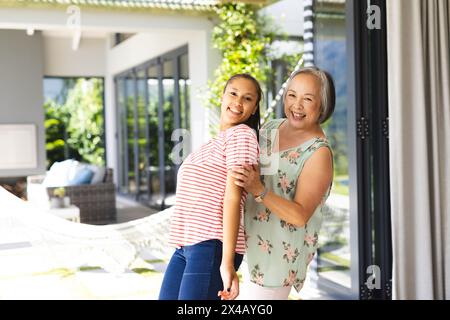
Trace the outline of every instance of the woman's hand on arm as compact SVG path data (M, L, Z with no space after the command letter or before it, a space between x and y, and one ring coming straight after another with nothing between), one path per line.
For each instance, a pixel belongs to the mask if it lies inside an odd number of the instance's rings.
M227 176L227 180L224 199L223 216L223 245L222 260L220 268L221 275L225 291L219 292L222 297L222 299L231 300L235 299L239 293L239 283L234 264L235 252L240 220L240 205L242 193L242 189L235 184L230 171Z
M239 167L233 168L232 173L232 177L235 178L234 183L239 186L243 188L248 192L255 196L259 195L263 192L265 188L263 183L261 182L259 165L255 164L251 165L246 164Z
M316 209L322 200L324 195L331 183L333 174L331 151L327 147L322 147L317 150L306 162L300 175L297 180L297 186L295 195L293 201L287 199L274 193L270 189L264 198L263 203L270 211L274 213L281 219L296 226L301 227L305 225ZM256 197L264 191L264 186L260 180L258 167L245 165L232 171L235 179L235 184L242 187Z

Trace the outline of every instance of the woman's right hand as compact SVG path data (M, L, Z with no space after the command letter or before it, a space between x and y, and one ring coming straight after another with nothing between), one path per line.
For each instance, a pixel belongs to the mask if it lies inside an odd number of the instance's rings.
M243 188L248 192L256 196L260 194L264 191L264 186L262 182L261 182L259 165L250 165L246 164L239 167L233 168L231 173L232 177L236 179L234 183L239 186Z
M224 290L218 292L218 296L221 296L221 300L235 300L239 293L239 279L237 275L236 271L233 265L223 264L220 267L220 271L223 283Z

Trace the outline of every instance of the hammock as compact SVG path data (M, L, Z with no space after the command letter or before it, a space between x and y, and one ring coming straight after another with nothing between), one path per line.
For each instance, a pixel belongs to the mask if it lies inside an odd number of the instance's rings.
M117 274L123 273L140 254L142 249L150 249L153 256L159 259L168 259L174 250L167 245L168 230L171 212L170 208L147 217L124 223L100 226L90 225L71 222L46 212L45 209L36 208L31 204L16 197L0 186L0 276L13 272L38 272L58 268L77 268L81 266L98 266L109 272Z

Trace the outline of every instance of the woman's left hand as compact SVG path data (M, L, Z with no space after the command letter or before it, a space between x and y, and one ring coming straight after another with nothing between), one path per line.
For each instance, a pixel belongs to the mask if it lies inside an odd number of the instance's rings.
M234 300L239 294L239 279L233 265L227 265L221 264L220 269L221 276L223 283L224 290L218 292L218 296L220 296L222 300Z
M234 168L233 167L231 176L236 179L234 183L239 186L243 188L248 192L254 194L252 195L257 195L261 194L264 190L264 186L261 181L260 176L260 170L259 165L244 165L240 167Z

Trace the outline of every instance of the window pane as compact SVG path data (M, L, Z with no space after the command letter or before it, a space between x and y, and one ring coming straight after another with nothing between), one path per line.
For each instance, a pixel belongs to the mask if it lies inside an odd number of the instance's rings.
M149 98L147 107L149 116L148 134L149 138L149 162L148 169L150 184L150 197L160 194L160 187L158 170L159 166L158 130L158 107L159 103L158 90L157 65L154 65L148 68L148 74L147 85Z
M336 105L332 119L324 125L325 130L333 149L334 155L334 179L332 191L327 201L323 219L323 223L320 238L320 246L318 262L318 271L320 276L345 287L351 288L350 264L351 260L350 250L349 205L348 143L347 134L347 71L345 13L345 3L335 4L315 2L315 52L314 59L317 66L330 72L335 82L336 96Z
M125 78L119 78L117 81L117 88L118 108L120 123L120 130L119 159L119 166L120 164L119 173L119 191L122 193L128 193L128 183L127 174L128 170L126 145L127 137L127 129L126 106L126 97Z
M163 100L164 128L164 133L165 139L164 143L165 161L165 178L166 194L175 194L175 167L174 165L172 151L174 144L171 140L171 137L174 130L174 109L175 105L174 88L175 83L173 70L174 63L173 59L164 61L163 66L163 71L164 77L162 81L164 97Z
M190 83L188 65L188 55L184 54L179 58L180 72L179 84L180 100L180 113L181 121L180 123L182 128L189 130L190 117L189 106L189 101Z
M145 72L143 69L137 72L137 109L138 131L138 138L137 142L138 146L138 160L139 182L139 191L140 197L148 194L147 173L146 169L148 165L147 154L147 110L145 93L146 91L146 79Z
M132 74L126 77L126 115L127 127L127 150L128 166L127 170L128 174L128 192L134 194L137 192L136 184L135 167L135 138L134 134L135 128L134 109L135 105L135 93L134 86L135 80Z
M68 159L74 159L78 161L98 165L104 165L105 161L104 134L104 124L103 79L99 78L45 78L43 80L46 140L47 169L55 162L59 162ZM80 123L85 124L80 127Z

